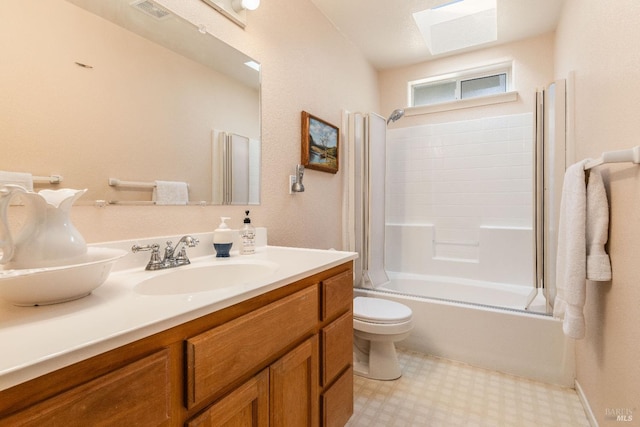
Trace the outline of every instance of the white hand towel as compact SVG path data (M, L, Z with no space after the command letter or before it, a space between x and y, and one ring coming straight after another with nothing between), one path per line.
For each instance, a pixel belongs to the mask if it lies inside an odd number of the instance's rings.
M586 297L586 210L587 204L584 165L589 160L584 160L569 167L565 172L560 209L556 271L556 284L557 292L554 304L554 317L563 319L563 330L565 335L577 339L583 338L585 334L585 327L583 309Z
M0 171L0 185L10 184L19 185L23 187L28 191L33 191L33 179L31 173L16 172Z
M186 205L188 202L188 184L184 182L172 181L155 181L155 186L153 196L153 198L157 205Z
M607 197L601 175L597 170L591 170L587 187L586 239L587 247L587 279L594 281L607 281L611 280L611 266L609 256L605 251L604 247L608 238L609 210Z

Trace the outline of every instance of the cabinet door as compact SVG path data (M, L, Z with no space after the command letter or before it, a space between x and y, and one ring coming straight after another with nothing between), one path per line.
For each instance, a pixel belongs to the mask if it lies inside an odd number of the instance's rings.
M286 426L296 427L311 426L318 426L319 422L318 401L318 337L315 335L271 365L270 369L271 427Z
M169 425L170 417L170 384L168 370L169 359L167 350L163 350L96 379L46 400L2 421L2 425L39 426L86 426L109 425L134 426L152 426Z
M268 388L269 376L268 369L266 369L254 377L222 399L211 406L202 413L187 423L187 427L227 427L244 426L265 427L269 426L269 386Z
M342 371L348 366L352 364L353 358L353 319L352 312L349 311L322 329L322 386L326 386L329 383Z

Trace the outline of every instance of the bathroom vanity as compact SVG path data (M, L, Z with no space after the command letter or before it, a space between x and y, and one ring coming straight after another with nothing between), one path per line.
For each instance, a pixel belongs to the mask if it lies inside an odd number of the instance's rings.
M139 267L113 272L108 281L89 296L73 302L43 307L0 306L0 341L14 344L0 367L0 425L184 425L191 426L248 425L343 426L353 412L352 345L353 253L270 247L265 247L252 256L254 261L275 263L279 267L267 277L240 285L215 290L158 295L139 295L136 287L143 277L153 274ZM198 269L199 258L194 260L186 269Z

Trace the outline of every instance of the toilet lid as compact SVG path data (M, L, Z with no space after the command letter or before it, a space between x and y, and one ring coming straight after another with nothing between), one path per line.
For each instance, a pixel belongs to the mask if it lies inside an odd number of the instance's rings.
M411 309L405 305L392 301L378 298L366 297L356 297L353 301L353 309L354 317L364 321L368 321L374 323L397 323L410 320L412 315Z

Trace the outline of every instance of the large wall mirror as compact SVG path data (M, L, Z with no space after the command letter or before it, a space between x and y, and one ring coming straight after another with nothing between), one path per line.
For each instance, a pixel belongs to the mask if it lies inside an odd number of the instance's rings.
M190 204L212 203L259 204L260 130L260 68L250 58L207 33L147 0L20 0L6 3L0 16L0 35L3 57L0 67L2 98L0 102L0 137L3 141L0 170L27 172L41 176L60 174L64 180L58 187L89 188L79 203L91 203L95 200L126 204L153 204L153 182L174 181L188 184ZM242 165L248 174L235 182L248 186L240 201L220 198L215 191L223 185L218 181L234 175L228 171L214 170L225 165ZM251 141L252 150L219 150L220 138L232 135ZM248 156L222 162L218 153ZM122 185L108 185L109 178Z

